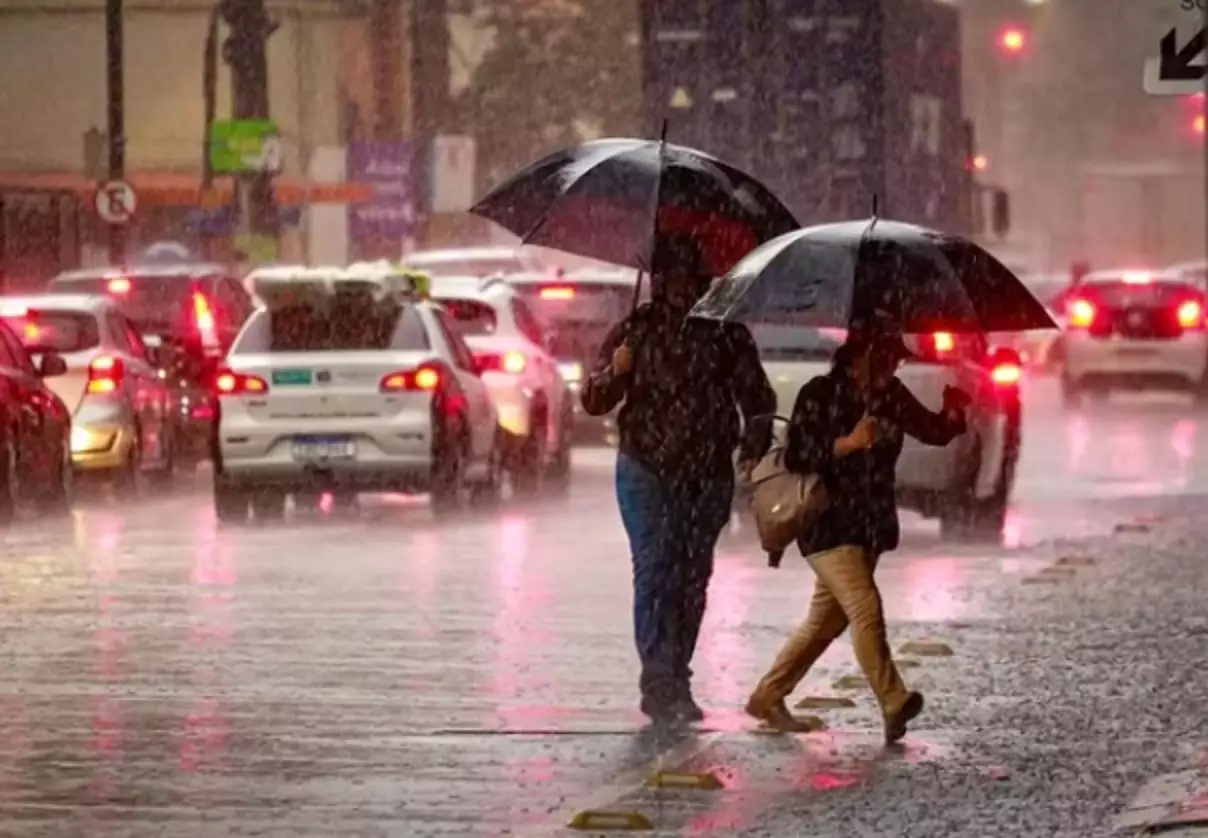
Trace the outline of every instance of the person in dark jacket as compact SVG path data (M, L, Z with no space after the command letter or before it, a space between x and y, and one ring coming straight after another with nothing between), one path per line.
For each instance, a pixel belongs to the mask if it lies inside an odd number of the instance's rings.
M641 305L611 330L582 389L582 405L589 415L602 416L623 402L618 415L619 445L616 472L617 501L631 547L634 591L634 634L641 667L642 712L659 722L698 721L704 717L690 690L691 664L705 609L716 541L730 517L735 478L734 451L740 443L743 466L762 456L770 444L771 421L752 421L774 413L776 400L751 335L745 326L685 318L711 281L693 238L667 235L659 238L653 260L651 302Z
M852 328L829 373L815 378L800 389L791 417L786 439L785 466L795 473L819 475L826 488L830 503L817 521L799 535L798 546L816 574L815 589L807 619L793 634L751 696L746 708L749 714L782 731L800 729L784 702L828 646L850 625L856 657L882 708L888 745L904 737L907 724L923 710L923 695L906 689L889 649L881 599L873 575L880 555L897 547L900 535L895 495L895 470L906 433L929 445L944 446L966 430L963 392L949 387L944 392L944 408L937 414L924 407L894 374L900 363L910 355L899 333L888 322L874 323Z

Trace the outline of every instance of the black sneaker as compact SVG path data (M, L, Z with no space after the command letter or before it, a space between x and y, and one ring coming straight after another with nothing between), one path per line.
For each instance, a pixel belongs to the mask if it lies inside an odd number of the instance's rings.
M899 742L907 733L907 725L923 711L924 701L922 694L913 691L908 693L906 699L898 710L885 716L885 741L887 745L893 745Z
M646 694L641 700L640 709L643 714L650 718L653 723L665 725L679 724L685 721L682 714L682 710L675 700L670 698L658 698Z
M697 704L690 693L684 693L674 702L673 706L682 719L687 722L698 722L703 721L705 717L705 713L701 707Z

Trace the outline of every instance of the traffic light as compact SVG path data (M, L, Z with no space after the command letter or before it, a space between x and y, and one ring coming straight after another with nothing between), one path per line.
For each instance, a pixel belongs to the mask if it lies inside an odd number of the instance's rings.
M1008 26L1000 31L997 40L998 46L1003 53L1013 56L1021 54L1026 48L1028 44L1028 37L1026 32L1023 28L1016 26Z

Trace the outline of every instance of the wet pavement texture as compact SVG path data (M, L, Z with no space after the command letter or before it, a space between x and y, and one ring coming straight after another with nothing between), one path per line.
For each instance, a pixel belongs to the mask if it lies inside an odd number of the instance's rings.
M0 623L4 665L0 680L0 836L398 836L559 835L575 811L591 808L641 811L665 835L1087 836L1108 835L1147 783L1172 772L1190 772L1190 796L1208 759L1208 608L1207 521L1197 520L1208 490L1203 414L1181 399L1124 398L1066 413L1046 381L1029 393L1024 459L1004 547L942 544L935 525L906 514L904 547L879 570L893 643L939 639L953 648L952 657L922 657L904 675L930 702L901 749L883 749L875 709L867 690L835 691L832 681L858 672L845 637L828 653L799 693L852 696L856 708L819 711L829 729L805 737L757 733L738 709L807 601L811 574L800 560L772 572L741 530L724 537L696 668L696 689L710 716L693 735L655 734L636 711L627 549L612 500L610 451L581 451L569 497L436 523L421 498L373 498L353 520L322 514L271 527L216 529L203 475L174 494L123 508L99 496L84 500L69 526L28 520L4 534L0 565ZM642 790L644 776L658 768L715 772L726 788L718 791Z

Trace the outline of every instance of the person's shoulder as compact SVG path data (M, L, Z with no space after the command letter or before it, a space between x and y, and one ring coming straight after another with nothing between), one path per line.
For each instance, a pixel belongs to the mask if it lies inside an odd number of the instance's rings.
M798 391L798 400L816 400L829 397L835 390L835 383L833 371L814 376L805 382Z

